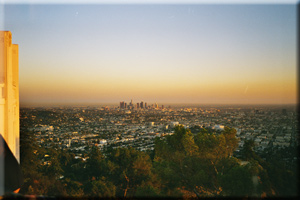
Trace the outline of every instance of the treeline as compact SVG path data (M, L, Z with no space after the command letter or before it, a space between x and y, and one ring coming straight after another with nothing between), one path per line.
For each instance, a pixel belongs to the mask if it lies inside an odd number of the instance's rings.
M154 151L144 152L131 148L108 149L103 153L96 147L92 147L86 154L87 160L76 159L75 154L67 150L46 149L38 147L32 133L28 132L21 133L21 165L24 177L24 183L20 191L21 194L27 194L48 196L97 197L197 197L224 196L266 196L270 197L277 196L297 196L298 176L296 162L288 163L283 160L278 159L278 154L266 153L264 157L257 155L253 150L254 145L253 141L246 141L242 152L242 157L238 159L233 154L238 145L238 141L235 135L237 130L227 127L219 134L212 134L202 128L198 134L193 134L182 126L176 126L174 135L161 138L156 138Z

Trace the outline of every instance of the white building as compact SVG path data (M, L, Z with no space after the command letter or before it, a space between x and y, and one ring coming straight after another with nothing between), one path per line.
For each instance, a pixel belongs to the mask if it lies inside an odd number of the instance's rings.
M3 138L7 144L10 150L18 162L20 163L20 152L19 148L20 144L19 139L19 93L18 51L18 45L12 43L12 36L11 32L7 31L0 31L0 133ZM0 165L0 197L4 194L5 189L4 188L5 165L4 163L3 156L1 156ZM0 143L0 149L4 148L4 144Z
M0 134L2 135L16 159L20 163L19 140L19 86L18 51L18 45L12 43L12 35L10 31L0 31Z
M100 142L100 144L106 144L107 142L107 140L106 139L102 139L98 142Z
M179 125L179 122L171 122L170 125L173 129L176 125Z
M224 125L216 125L215 124L214 129L219 130L224 130Z

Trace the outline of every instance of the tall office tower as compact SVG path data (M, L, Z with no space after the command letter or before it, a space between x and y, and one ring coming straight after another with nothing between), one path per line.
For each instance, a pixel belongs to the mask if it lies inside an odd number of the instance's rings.
M133 102L131 98L130 106L133 106Z
M156 102L155 104L155 108L158 108L158 104Z
M139 108L139 103L136 104L137 108L138 110Z
M127 103L125 101L124 106L124 108L127 109Z
M125 105L124 101L120 102L120 109L124 109Z
M147 109L147 103L145 101L145 109Z
M140 106L142 109L144 105L143 106L143 101L141 101Z
M18 50L18 44L12 44L12 35L10 31L0 31L0 133L3 137L11 151L19 163L20 163L19 139L20 135L19 130L19 87Z

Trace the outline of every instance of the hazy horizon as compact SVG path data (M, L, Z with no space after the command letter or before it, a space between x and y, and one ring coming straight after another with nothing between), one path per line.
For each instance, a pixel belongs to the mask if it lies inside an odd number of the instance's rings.
M247 5L210 5L206 4L184 5L107 5L67 5L11 4L4 6L4 19L0 29L12 31L13 44L19 44L19 63L20 105L79 104L101 104L110 103L117 104L121 101L128 101L156 103L165 102L193 104L297 104L297 98L297 27L297 5L257 5L253 4Z
M153 104L157 103L158 105L159 106L164 105L165 109L169 106L174 107L172 106L189 107L197 107L202 106L200 107L214 106L218 107L222 106L229 107L233 106L234 107L238 106L245 107L266 107L272 106L277 107L294 107L296 108L298 104L297 103L277 104L249 104L235 103L237 104L231 103L226 104L222 103L184 103L164 102L147 102L149 107ZM56 103L50 103L52 102L46 103L33 103L35 102L28 104L21 103L20 106L21 108L30 107L102 107L106 106L113 107L118 107L120 102L108 103ZM140 101L138 102L133 102L135 106L136 103L140 103ZM128 103L131 101L126 101L124 102Z

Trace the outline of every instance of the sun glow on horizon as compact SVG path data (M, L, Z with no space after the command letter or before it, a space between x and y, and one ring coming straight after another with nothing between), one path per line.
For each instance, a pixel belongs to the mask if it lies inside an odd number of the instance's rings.
M57 5L8 5L4 7L5 13L4 28L13 31L15 42L19 44L20 52L20 101L25 103L36 102L117 102L123 99L141 99L162 102L203 103L293 103L297 103L296 50L296 5L288 5L175 5L69 5L65 6Z

